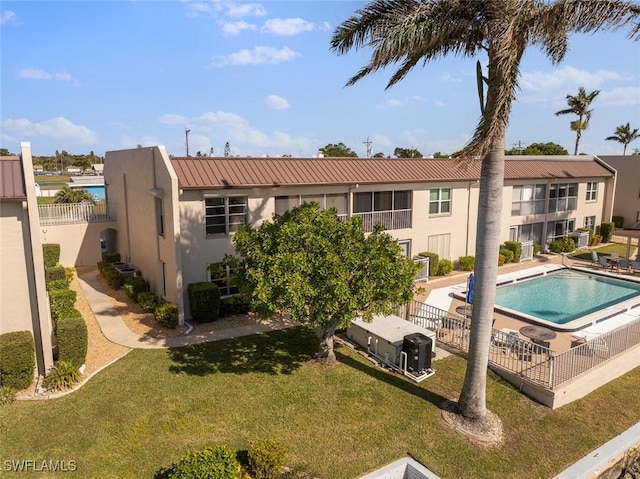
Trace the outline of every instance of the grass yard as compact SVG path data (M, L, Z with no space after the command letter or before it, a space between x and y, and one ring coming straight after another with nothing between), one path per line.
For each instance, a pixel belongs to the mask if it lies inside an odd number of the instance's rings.
M451 356L435 363L436 375L419 384L380 369L347 347L337 345L338 365L330 369L308 360L317 348L315 336L306 329L296 328L261 335L170 350L135 350L95 376L80 390L58 399L46 401L24 401L0 408L2 460L23 459L77 461L77 477L151 477L162 466L168 466L188 450L219 442L241 450L254 438L280 439L288 447L287 465L324 479L354 479L408 453L443 478L548 478L640 420L640 367L582 399L554 412L529 400L491 373L488 379L487 406L502 418L506 438L502 446L493 449L475 445L449 429L443 422L438 406L447 398L458 398L466 363L461 357Z
M55 184L65 184L70 182L70 176L66 175L35 175L35 182L41 185L46 184L54 183Z
M626 257L627 248L626 244L613 243L609 243L609 244L596 248L585 251L578 251L570 255L575 258L582 259L587 261L591 261L592 257L592 253L591 252L595 250L600 255L609 255L614 252L616 252L622 257ZM632 246L632 253L634 249Z

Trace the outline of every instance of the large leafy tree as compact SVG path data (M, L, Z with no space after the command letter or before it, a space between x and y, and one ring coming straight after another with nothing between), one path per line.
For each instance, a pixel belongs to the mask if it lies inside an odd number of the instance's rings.
M506 155L569 155L566 149L560 145L553 142L548 142L546 143L533 143L527 146L524 150L520 148L513 148L505 152Z
M394 156L397 158L422 158L423 156L421 152L416 149L412 148L405 148L397 147L394 151Z
M569 114L574 114L579 117L575 120L571 121L570 126L571 130L576 132L576 140L575 144L574 155L578 155L579 144L583 130L588 128L593 109L590 109L591 104L595 98L599 95L600 91L596 89L588 94L584 88L579 86L578 95L567 95L566 100L568 105L567 109L560 110L555 113L555 116ZM596 5L601 2L595 2Z
M265 316L270 316L277 312L287 312L293 320L314 327L319 339L319 359L329 365L335 362L333 336L337 328L347 327L357 315L369 321L376 314L391 314L397 306L410 300L413 295L413 280L420 267L404 254L397 241L379 228L369 235L364 234L360 217L350 217L344 222L337 217L335 210L322 210L317 203L304 203L255 228L247 224L234 234L236 256L226 258L236 272L240 290L249 300L253 308Z
M341 142L337 144L328 144L324 147L319 150L326 157L358 157L357 153L343 143Z
M626 150L628 145L632 142L640 137L639 129L638 128L631 130L630 124L628 121L625 125L621 125L616 127L615 134L606 138L606 140L616 141L624 145L623 152L623 156L626 155Z
M614 29L631 24L630 38L639 39L640 6L625 1L560 0L549 2L534 0L374 0L336 28L330 46L338 55L364 48L373 49L369 62L347 81L347 85L352 85L369 74L390 65L399 65L388 83L387 88L402 80L413 67L451 55L488 58L488 75L477 82L482 114L471 139L460 154L460 162L482 159L477 228L474 303L467 368L457 408L470 426L486 424L486 380L497 275L497 257L501 240L501 217L504 177L505 132L518 87L520 63L525 50L530 46L538 46L557 65L566 55L570 32L591 32L606 28ZM482 77L482 68L477 68Z

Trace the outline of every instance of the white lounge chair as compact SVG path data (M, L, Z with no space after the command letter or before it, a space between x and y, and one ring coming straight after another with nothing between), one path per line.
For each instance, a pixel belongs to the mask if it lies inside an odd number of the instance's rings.
M592 251L592 258L591 265L596 267L599 266L599 262L598 255L596 251Z

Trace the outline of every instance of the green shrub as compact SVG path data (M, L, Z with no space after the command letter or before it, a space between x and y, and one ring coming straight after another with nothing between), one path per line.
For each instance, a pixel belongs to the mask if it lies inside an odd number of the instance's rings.
M240 478L240 465L236 457L236 451L224 445L215 445L217 446L206 447L197 451L190 451L183 456L178 462L174 464L167 470L163 470L155 477L164 477L168 479L236 479Z
M103 253L102 256L103 261L109 263L113 263L121 261L121 256L119 253L115 252L111 252L107 253Z
M66 280L66 274L64 266L55 266L53 267L45 267L45 280L47 283L51 281L58 280Z
M13 403L16 399L16 390L12 388L0 385L0 406L8 405Z
M286 449L284 445L277 440L256 440L250 443L248 454L248 461L249 471L254 479L274 479L280 476L282 470L285 464Z
M614 231L615 226L614 223L610 222L603 222L600 226L600 230L599 232L602 238L602 242L606 243L610 242L611 237Z
M458 260L460 267L463 271L473 271L475 266L475 257L473 256L461 256Z
M512 251L513 253L513 257L512 262L517 263L519 263L521 258L522 249L522 245L520 242L514 241L505 241L504 245L503 247Z
M536 255L540 253L540 248L541 248L539 244L535 244L534 242L533 247L533 254Z
M624 217L622 216L612 216L612 221L615 227L615 228L619 229L623 228L624 221Z
M552 241L549 245L549 250L552 252L557 253L561 253L564 247L564 243L561 239L557 239Z
M105 261L99 261L97 264L98 270L100 274L103 274L104 269L112 264Z
M65 277L68 282L69 282L74 278L76 271L74 267L65 267Z
M54 267L59 264L60 254L60 244L42 244L44 267Z
M453 269L453 263L451 260L445 259L441 259L440 261L439 259L438 272L438 276L445 276L449 274Z
M52 391L68 389L81 380L81 375L78 366L60 359L55 365L50 368L43 380L43 385L47 390Z
M435 253L427 252L423 252L418 254L420 256L429 258L429 276L437 276L438 272L439 255Z
M156 305L154 309L154 315L157 322L161 325L168 328L173 329L178 326L179 318L178 309L177 304L169 302L163 302Z
M124 289L127 295L135 301L137 302L138 295L143 292L147 292L149 289L149 285L145 279L140 276L132 277L125 280Z
M218 286L210 282L197 282L188 285L188 292L190 304L191 317L198 323L204 323L213 321L217 319L219 315L220 303L220 292Z
M58 321L62 318L82 318L82 314L74 306L66 304L63 304L51 309L51 313L52 317L54 332L57 332L57 327Z
M48 291L57 290L65 290L69 289L69 284L66 279L62 280L58 279L59 280L54 280L49 282L46 284L46 288Z
M498 253L505 257L505 263L509 263L513 262L514 256L514 254L512 250L505 248L501 248Z
M551 242L549 246L550 251L555 253L570 252L574 251L576 248L576 244L573 238L569 237L557 239Z
M503 266L505 263L505 259L506 259L504 255L500 254L498 254L498 266Z
M65 289L53 289L49 291L49 301L52 309L67 306L73 307L75 304L77 293L73 290L67 288Z
M122 288L123 284L123 278L120 272L115 269L110 263L109 266L104 267L102 275L110 288L114 290L118 290Z
M58 360L67 362L79 368L85 361L88 344L88 337L86 324L82 317L63 317L58 319L56 333L58 349Z
M590 244L592 245L596 245L601 243L602 241L602 237L601 235L593 234L591 240Z
M250 311L250 306L248 302L240 296L232 296L221 298L220 302L220 306L219 317L225 317L237 314L244 314Z
M153 312L155 307L158 303L158 299L157 295L153 292L146 291L138 294L137 299L138 303L144 311L149 312Z
M18 390L26 389L32 382L34 377L35 359L35 347L32 334L28 331L17 331L0 335L0 385L6 387Z

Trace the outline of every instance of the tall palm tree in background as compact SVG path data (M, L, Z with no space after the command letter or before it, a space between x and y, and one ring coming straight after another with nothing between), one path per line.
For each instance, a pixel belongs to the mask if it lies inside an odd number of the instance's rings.
M571 130L576 132L576 140L575 144L574 155L578 155L579 144L581 137L582 131L588 128L589 123L593 109L589 109L592 102L598 95L601 91L595 90L587 94L583 86L579 88L577 96L567 95L566 98L569 108L555 112L555 115L574 114L578 115L578 118L570 123Z
M626 155L626 150L628 145L633 141L640 137L639 129L631 130L629 121L626 125L621 125L616 127L615 134L606 138L605 140L609 140L616 141L624 145L623 152L623 156Z
M482 114L472 138L462 151L462 163L481 159L481 173L476 248L474 303L467 368L456 410L472 423L483 423L486 418L486 379L497 278L497 260L501 238L501 218L504 178L505 132L518 87L520 62L527 47L538 46L556 66L565 56L568 46L568 35L572 32L591 32L601 29L615 29L631 24L629 38L640 39L640 6L627 1L560 0L549 2L534 0L373 0L337 27L332 36L331 49L339 55L369 47L373 50L368 64L347 81L347 86L388 65L400 65L387 84L387 89L401 80L418 63L425 64L449 55L472 57L485 56L488 60L488 76L478 83ZM486 103L484 99L484 82L487 86Z

